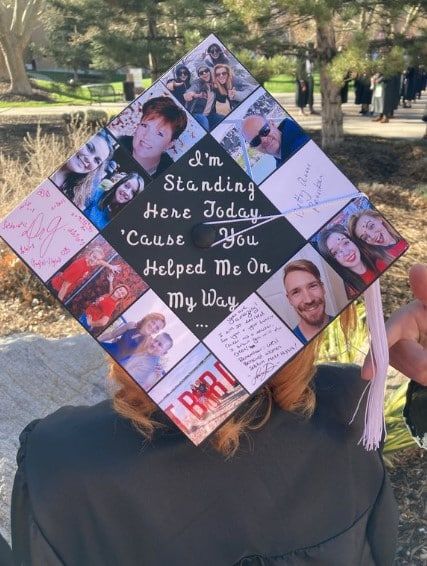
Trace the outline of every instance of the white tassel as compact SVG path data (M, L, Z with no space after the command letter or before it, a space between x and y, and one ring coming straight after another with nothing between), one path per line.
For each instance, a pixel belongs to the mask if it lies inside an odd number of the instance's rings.
M360 440L366 450L375 450L379 448L383 435L386 431L384 413L384 402L387 374L389 363L389 353L383 313L379 279L364 292L367 321L370 337L370 354L372 358L373 373L373 377L369 384L365 413L365 421L363 434Z

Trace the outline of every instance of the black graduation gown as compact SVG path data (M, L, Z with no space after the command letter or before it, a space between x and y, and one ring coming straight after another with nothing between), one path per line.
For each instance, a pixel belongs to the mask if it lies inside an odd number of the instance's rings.
M397 526L396 507L380 455L376 452L367 452L357 444L362 432L363 409L353 425L348 424L365 383L360 380L358 367L348 366L321 366L316 377L317 410L309 420L275 408L266 426L251 434L251 443L244 442L237 455L227 460L208 446L196 448L173 427L164 428L150 444L125 420L115 414L109 401L90 407L65 407L44 419L32 423L22 432L12 506L12 531L14 558L19 565L68 566L276 566L280 565L343 566L392 566Z

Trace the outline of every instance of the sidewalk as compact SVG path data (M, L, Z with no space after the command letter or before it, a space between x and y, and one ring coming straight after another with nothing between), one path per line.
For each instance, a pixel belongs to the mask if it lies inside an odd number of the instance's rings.
M371 121L373 118L359 115L360 107L354 104L353 92L349 96L350 102L343 105L344 119L344 130L346 134L366 136L375 136L387 138L420 140L424 135L426 126L422 121L423 110L427 99L427 95L424 91L421 99L412 104L412 108L405 109L400 107L395 111L395 117L385 124ZM38 107L20 107L0 109L0 124L5 117L9 121L16 117L16 121L33 118L36 122L38 117L45 119L50 116L56 120L60 119L62 114L82 110L105 110L117 115L127 104L122 102L112 102L82 106L57 105ZM291 93L285 94L274 94L275 98L284 106L291 115L301 126L310 130L321 130L321 115L299 116L299 110L295 105L295 96ZM320 112L320 95L316 94L314 108Z

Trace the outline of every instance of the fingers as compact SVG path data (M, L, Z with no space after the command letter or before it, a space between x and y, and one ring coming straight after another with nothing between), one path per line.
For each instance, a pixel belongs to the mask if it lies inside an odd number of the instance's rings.
M411 379L423 385L427 385L427 352L420 343L410 340L401 340L390 349L390 364L396 369Z
M422 263L413 265L409 272L409 279L411 287L414 297L422 302L427 307L427 265Z

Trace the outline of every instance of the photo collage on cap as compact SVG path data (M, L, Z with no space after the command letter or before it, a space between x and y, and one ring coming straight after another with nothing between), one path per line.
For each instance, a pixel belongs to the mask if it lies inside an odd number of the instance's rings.
M282 368L407 249L408 244L329 159L273 97L257 81L215 35L210 35L87 141L0 223L0 235L89 333L196 446L203 442L273 375ZM201 259L186 269L195 256L193 241L181 236L185 198L192 198L197 206L208 203L202 223L220 213L227 223L214 232L224 239L199 252ZM172 271L155 266L170 253L184 264L173 267L191 275L180 287L172 288ZM197 307L183 291L192 285L201 288L205 313L197 321L189 315ZM238 273L229 258L245 258L248 277ZM174 209L166 237L158 218ZM217 269L215 282L206 267L210 256ZM150 268L141 268L146 257Z

